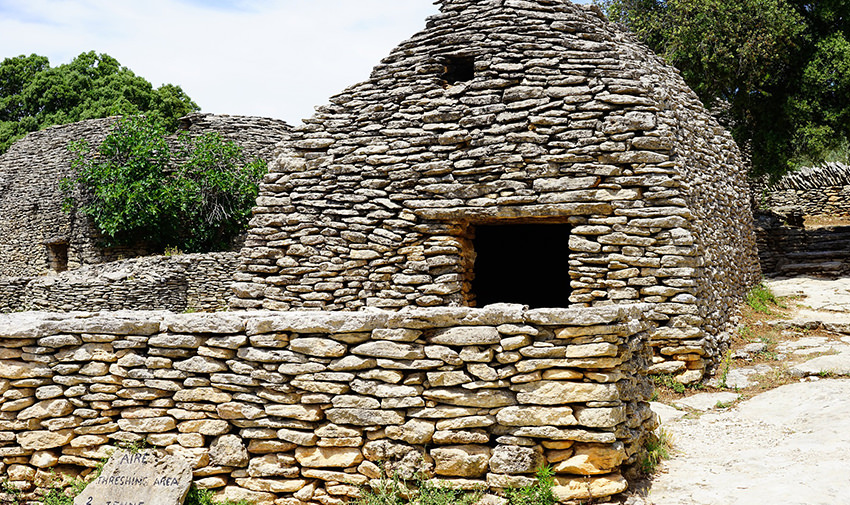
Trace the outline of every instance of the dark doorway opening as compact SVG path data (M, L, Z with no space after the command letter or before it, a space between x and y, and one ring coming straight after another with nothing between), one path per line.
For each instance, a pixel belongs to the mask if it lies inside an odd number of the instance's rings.
M472 291L478 306L496 303L521 303L533 308L550 307L568 307L570 292L569 259L569 246L570 226L563 224L518 224L514 225L486 225L476 226L473 244L476 255Z
M56 272L65 272L68 268L68 254L69 244L62 242L55 243L51 243L47 244L49 268Z
M474 67L475 63L473 57L452 56L447 58L445 62L445 72L441 75L445 83L450 85L459 82L471 81L474 77Z

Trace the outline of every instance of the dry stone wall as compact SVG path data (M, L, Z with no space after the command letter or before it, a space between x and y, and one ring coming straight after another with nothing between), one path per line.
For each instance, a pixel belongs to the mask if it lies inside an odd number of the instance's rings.
M0 313L27 310L66 312L75 311L129 310L212 311L226 310L232 291L232 277L239 263L238 252L222 252L221 253L189 254L169 256L151 256L86 266L59 274L35 277L0 277Z
M660 324L653 336L655 371L673 373L683 382L696 382L727 345L737 302L759 275L745 173L734 140L711 118L674 69L592 9L561 1L443 0L440 14L428 19L427 28L399 46L375 68L369 80L348 88L296 129L263 182L243 255L233 308L358 310L365 307L476 306L476 260L485 253L475 249L478 227L497 225L561 224L569 226L568 244L551 270L568 266L568 286L551 286L541 274L538 289L568 291L570 307L646 302L654 304L653 316Z
M221 497L282 505L341 505L381 477L380 466L405 477L421 471L440 482L466 488L498 489L529 484L538 466L551 463L556 473L555 493L561 501L597 498L621 492L628 486L624 477L640 457L645 435L656 426L649 400L646 306L639 305L592 308L525 310L519 305L495 305L484 308L421 308L398 311L181 314L154 312L77 313L73 314L23 313L0 316L0 473L29 500L57 473L86 475L119 444L143 442L189 460L197 487L215 489Z
M770 209L788 207L799 207L803 214L812 216L827 215L846 216L850 215L850 167L841 163L827 163L820 166L803 168L787 175L774 184L763 187L758 204L762 207Z
M61 209L65 196L59 188L60 180L74 175L71 165L72 156L66 148L70 142L85 139L92 145L98 145L107 134L116 118L105 118L52 127L29 135L17 142L5 153L0 156L0 260L0 276L31 277L53 270L51 263L51 245L65 249L67 268L72 269L88 264L95 264L149 253L142 244L132 248L103 248L97 245L99 236L86 217L76 212L66 213ZM203 114L194 114L181 119L181 129L192 135L215 132L241 146L246 156L272 159L275 145L286 137L289 127L284 121L265 118Z

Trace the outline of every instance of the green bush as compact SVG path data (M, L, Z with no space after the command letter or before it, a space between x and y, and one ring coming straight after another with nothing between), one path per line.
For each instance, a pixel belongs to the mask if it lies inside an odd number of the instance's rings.
M240 147L214 134L191 137L184 133L174 154L166 141L166 129L159 121L143 116L128 116L119 121L95 151L84 141L72 143L69 148L75 155L73 164L78 176L63 181L62 188L66 193L66 212L77 206L80 212L90 217L103 237L105 246L146 244L159 251L169 247L192 252L204 252L228 249L232 240L245 226L258 191L258 183L266 164L259 159L245 162ZM83 196L77 201L71 195L76 186Z

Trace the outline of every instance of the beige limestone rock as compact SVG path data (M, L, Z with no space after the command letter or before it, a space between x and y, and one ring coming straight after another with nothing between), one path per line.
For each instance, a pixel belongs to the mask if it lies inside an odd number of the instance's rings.
M325 481L339 482L359 486L361 486L367 483L369 479L364 475L334 471L316 469L312 468L304 468L301 472L302 475L307 478L313 478Z
M39 451L40 450L62 447L69 443L74 436L73 431L69 429L68 430L52 431L37 430L20 432L16 434L16 441L23 449Z
M625 449L621 441L611 445L593 444L577 444L573 450L573 454L570 458L557 463L552 469L557 473L564 473L580 475L598 475L608 473L618 468L626 458Z
M29 419L37 419L61 417L69 414L74 410L74 406L66 399L51 399L41 401L19 412L17 418L22 420Z
M239 486L229 485L215 494L214 501L219 501L238 502L242 500L258 504L273 504L278 497L274 494L266 492L252 491Z
M289 345L289 349L293 351L312 356L327 358L335 358L344 356L347 350L347 346L334 340L323 338L305 337L307 338L297 338L290 341Z
M29 464L37 468L49 468L58 464L58 454L54 451L40 450L33 453L29 460Z
M487 326L461 326L436 331L433 336L428 339L429 343L433 344L457 346L480 345L500 344L501 337L496 328Z
M281 453L293 450L297 446L294 443L285 441L273 440L251 439L247 449L249 453L254 454Z
M118 425L122 430L137 433L163 433L175 429L176 425L175 418L165 416L159 417L139 419L118 419Z
M495 408L516 404L516 399L513 394L507 391L495 390L471 391L459 388L438 388L424 391L423 396L427 399L451 405L470 407Z
M519 384L511 387L512 391L517 391L517 400L521 403L547 405L555 405L571 403L597 401L611 401L619 399L619 392L614 384L603 384L549 381L544 380L536 383Z
M386 429L386 437L393 439L402 440L413 445L424 445L431 441L432 437L435 432L435 422L418 419L412 419L399 426L388 426Z
M433 443L440 445L455 445L478 444L489 444L490 438L485 430L477 429L471 430L446 430L436 431L433 436Z
M323 413L321 408L317 406L295 405L265 405L265 411L267 415L281 417L296 419L304 421L317 421L323 419Z
M477 445L461 445L457 446L440 447L432 449L429 453L434 460L435 464L435 472L439 475L465 477L478 477L483 476L486 472L491 452L489 447Z
M49 367L39 363L27 362L8 360L0 360L0 378L11 379L21 379L39 377L52 377L52 372Z
M228 402L216 406L216 411L219 417L223 419L256 419L264 416L265 412L262 408L258 407L253 404L238 402Z
M544 464L543 450L539 447L527 447L508 445L498 445L493 451L489 463L489 468L491 472L499 474L528 474L533 473Z
M497 413L496 418L499 424L507 426L565 426L578 424L573 414L573 409L569 407L510 406L502 409Z
M293 469L296 476L298 472L296 460L291 456L284 454L267 454L262 456L253 458L249 461L247 473L251 477L261 477L284 476L291 474Z
M223 392L218 389L210 387L197 387L199 388L186 389L176 392L173 397L175 401L182 402L202 402L221 403L230 402L232 398L230 394Z
M298 447L295 451L295 458L303 467L318 468L346 468L355 466L364 460L360 449L354 448Z
M247 449L242 442L241 438L235 435L223 435L214 439L210 445L209 455L211 464L215 465L226 466L241 467L247 465L249 460Z
M350 351L354 354L378 358L410 360L424 359L426 356L422 345L405 343L399 343L388 341L374 341L359 345Z
M312 446L316 444L318 438L314 432L308 432L291 429L279 429L277 432L277 437L282 440L290 442L300 446Z
M303 479L286 479L282 480L274 479L242 478L235 478L236 484L248 490L273 493L293 493L303 488L309 482Z
M204 419L199 419L197 420L189 420L180 422L177 427L180 433L199 433L203 435L214 436L222 435L230 431L231 426L226 420Z
M359 426L367 426L398 425L404 423L406 417L402 413L391 410L380 410L349 408L332 408L325 411L326 418L333 423L342 424L349 424Z
M600 498L613 495L625 491L628 487L628 482L618 473L608 475L595 477L575 478L555 477L555 485L552 490L557 500L561 502L573 500L585 500L593 498Z

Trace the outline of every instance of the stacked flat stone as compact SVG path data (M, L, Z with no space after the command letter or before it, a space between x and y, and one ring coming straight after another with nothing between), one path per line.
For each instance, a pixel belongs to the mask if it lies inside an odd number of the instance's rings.
M208 311L226 310L231 293L232 278L239 262L239 254L234 252L184 254L171 256L151 256L91 265L53 275L23 278L0 278L0 313L28 310L67 312L72 311L133 310Z
M775 183L762 185L762 198L757 202L760 207L771 208L795 206L802 209L803 214L811 216L830 215L846 216L850 214L850 167L842 163L832 162L812 167L804 167L788 174Z
M85 140L93 147L100 144L117 118L111 117L52 127L28 135L11 146L0 158L0 238L0 276L23 277L41 275L50 269L46 243L60 241L68 244L68 268L73 269L88 264L94 264L151 253L142 243L133 247L103 248L98 246L100 235L86 217L76 212L66 213L61 209L66 196L60 189L60 181L75 175L71 162L73 158L67 147L70 142ZM284 121L265 118L203 114L194 114L181 119L181 127L191 136L215 132L239 145L248 160L258 157L268 160L273 158L276 144L285 139L290 128ZM177 143L176 135L167 139L173 146Z
M217 490L219 497L280 505L339 505L388 474L408 477L420 472L438 482L467 489L498 490L532 483L535 470L546 463L555 468L556 494L562 502L612 495L626 490L625 476L642 455L646 435L656 426L649 406L645 306L525 310L519 305L494 305L487 308L436 308L399 311L181 314L133 312L57 314L21 313L0 316L0 472L29 499L36 499L56 473L85 476L120 443L144 442L185 458L192 465L195 486Z
M606 21L598 10L559 0L442 0L440 14L429 18L426 29L404 42L374 69L369 80L346 89L293 132L262 184L238 276L232 308L357 310L366 307L475 306L473 237L476 225L554 222L572 224L569 248L562 256L571 269L570 307L649 302L660 325L653 337L655 372L672 373L682 382L694 382L717 359L734 325L737 302L759 275L745 173L735 141L708 114L677 72L622 30Z

